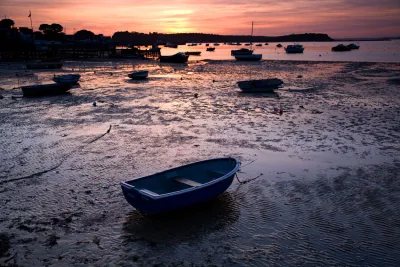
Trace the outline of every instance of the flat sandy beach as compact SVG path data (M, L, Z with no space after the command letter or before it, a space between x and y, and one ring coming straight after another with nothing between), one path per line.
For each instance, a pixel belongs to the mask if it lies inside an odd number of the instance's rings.
M187 65L164 65L149 61L67 61L61 71L25 71L23 64L0 63L0 72L0 266L400 266L400 63L265 61L255 63L242 63L231 61L207 61L191 62ZM143 216L126 202L120 188L120 182L199 160L228 156L235 157L243 163L237 178L244 180L259 178L241 185L236 179L226 192L213 201L172 214L160 216ZM81 73L80 87L72 89L69 95L38 98L23 98L19 85L50 82L55 73ZM286 85L275 94L242 94L235 82L251 78L281 78ZM126 74L139 69L149 69L149 79L145 81L130 81ZM273 111L280 107L284 110L282 116Z

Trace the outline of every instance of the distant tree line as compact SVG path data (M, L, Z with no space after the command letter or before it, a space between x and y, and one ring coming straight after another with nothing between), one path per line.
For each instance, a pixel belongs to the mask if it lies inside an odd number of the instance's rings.
M122 44L139 45L149 45L157 43L163 43L170 42L178 44L183 44L193 42L220 42L294 42L321 41L331 41L334 40L326 34L316 33L294 34L274 37L264 36L234 35L223 35L196 33L188 33L166 34L154 32L145 33L122 31L113 33L112 41ZM63 25L54 23L52 24L41 24L38 31L33 32L34 40L38 40L59 41L61 42L66 41ZM14 27L15 24L13 20L9 19L2 19L0 22L0 29L4 29L0 33L0 41L8 38L13 40L13 42L18 42L19 33L27 35L32 34L32 30L27 27L20 27L19 29ZM76 32L73 36L75 40L95 40L95 33L84 29Z
M28 35L29 34L33 34L35 40L62 41L65 41L65 35L63 25L55 23L51 24L40 24L38 31L33 32L33 30L27 27L23 27L15 28L14 26L15 24L13 20L9 19L2 19L0 22L0 29L6 29L1 32L0 38L6 39L6 33L10 37L15 41L18 41L18 38L16 37L16 33L20 33ZM75 40L93 40L95 35L93 32L84 29L77 32L73 35Z
M157 41L170 42L178 44L183 44L193 42L206 42L210 43L215 42L221 43L235 42L297 42L320 41L332 41L333 39L326 34L316 33L293 34L289 35L272 37L268 36L231 35L219 35L213 34L191 33L164 34L155 32L147 34L143 33L123 31L125 32L115 32L112 37L113 41L120 43L136 45L144 45L155 44Z

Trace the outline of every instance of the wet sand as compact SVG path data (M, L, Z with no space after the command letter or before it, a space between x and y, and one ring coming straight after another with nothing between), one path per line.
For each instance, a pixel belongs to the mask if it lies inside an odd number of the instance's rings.
M0 160L0 266L400 266L400 234L400 63L381 63L266 61L254 63L242 63L231 61L206 61L192 62L187 65L172 65L138 61L105 61L75 62L66 62L62 71L25 71L22 64L0 64ZM176 213L160 216L142 216L125 201L119 185L121 181L145 175L190 162L224 156L239 158L243 165L237 176L242 180L260 177L241 186L236 179L227 192L213 201ZM54 74L79 72L82 76L79 88L74 88L69 95L39 98L11 98L22 95L17 86L49 81ZM253 78L278 77L285 81L285 87L276 94L242 94L234 82ZM150 78L146 81L131 81L126 76L134 69L148 69ZM283 115L276 114L273 109L282 106ZM110 133L102 136L111 125Z

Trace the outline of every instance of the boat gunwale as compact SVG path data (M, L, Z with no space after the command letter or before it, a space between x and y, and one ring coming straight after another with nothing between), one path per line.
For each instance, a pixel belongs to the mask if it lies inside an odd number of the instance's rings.
M241 162L234 158L231 157L227 158L219 158L211 159L195 162L181 166L180 166L166 170L160 172L126 181L119 184L127 189L131 189L136 191L140 194L155 200L182 194L207 187L220 182L235 174L241 166ZM218 178L203 184L200 186L191 187L189 188L155 196L139 189L132 185L128 184L129 182L138 180L146 178L150 176L157 175L178 169L180 168L189 166L210 161L220 160L223 159L232 159L237 163L232 170L222 176Z

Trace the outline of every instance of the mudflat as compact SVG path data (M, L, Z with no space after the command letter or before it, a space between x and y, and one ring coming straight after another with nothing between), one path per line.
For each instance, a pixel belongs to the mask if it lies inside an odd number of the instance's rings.
M66 61L62 70L26 71L21 63L0 64L0 245L0 266L318 266L400 266L400 232L400 63L388 63L264 61L255 63L243 63L231 61L200 61L182 65L140 61ZM259 177L242 185L236 179L226 193L214 200L182 211L160 216L141 215L125 201L119 185L121 181L147 175L186 163L229 155L243 162L238 177L242 181ZM80 85L65 95L24 99L18 86L50 82L54 74L81 73ZM241 79L281 78L286 85L274 94L243 94L235 83ZM132 70L149 70L149 79L142 81L132 81L127 76Z

